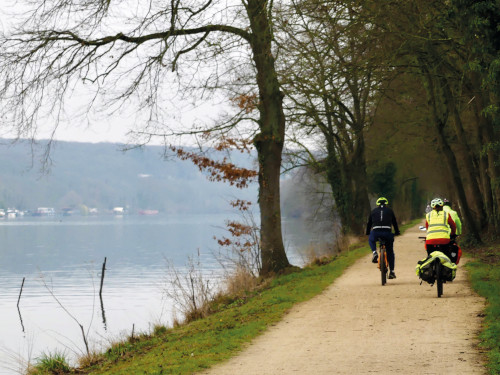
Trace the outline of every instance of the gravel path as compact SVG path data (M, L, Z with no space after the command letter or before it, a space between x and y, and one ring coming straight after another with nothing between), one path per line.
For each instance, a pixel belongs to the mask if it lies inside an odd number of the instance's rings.
M444 297L437 299L436 288L425 283L421 284L415 273L416 262L426 256L424 245L417 237L422 234L416 227L395 239L397 279L391 280L383 287L380 283L380 274L376 266L371 263L371 255L364 257L351 267L326 290L320 295L307 302L297 305L281 321L255 340L236 357L203 373L207 375L242 374L248 375L309 374L486 374L483 359L478 350L476 337L481 325L480 314L484 306L484 300L471 291L463 264L467 259L461 259L456 279L451 283L444 284Z

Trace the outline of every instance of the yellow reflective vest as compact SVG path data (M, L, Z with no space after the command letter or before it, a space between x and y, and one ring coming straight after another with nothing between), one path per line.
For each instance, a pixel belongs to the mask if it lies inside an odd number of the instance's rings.
M451 208L451 207L445 205L443 208L444 211L450 214L452 218L456 225L456 233L457 235L461 235L462 233L462 224L457 212L452 209ZM451 232L451 227L450 230Z
M433 210L427 214L426 217L428 225L426 240L448 238L446 239L450 239L450 228L448 224L448 220L449 214L443 210L439 211Z

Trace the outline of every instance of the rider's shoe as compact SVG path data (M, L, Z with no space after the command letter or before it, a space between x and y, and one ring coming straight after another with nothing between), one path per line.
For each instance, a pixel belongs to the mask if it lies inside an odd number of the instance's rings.
M396 276L394 272L395 271L390 271L389 276L388 278L391 279L395 279L396 277Z
M378 261L378 254L377 252L373 252L372 263L377 263Z

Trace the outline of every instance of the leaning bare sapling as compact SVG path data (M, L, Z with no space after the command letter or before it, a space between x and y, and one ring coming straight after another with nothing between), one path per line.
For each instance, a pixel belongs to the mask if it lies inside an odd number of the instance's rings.
M216 283L215 278L211 278L202 271L201 264L199 251L196 258L188 257L188 261L185 271L175 267L171 261L167 259L167 277L166 275L163 291L164 295L173 301L175 308L179 310L182 315L186 323L198 319L205 317L209 314L209 304L214 298L218 289Z
M53 289L47 282L43 274L41 274L40 279L43 285L49 293L50 295L57 303L70 318L79 326L81 332L87 355L90 355L89 344L88 340L90 328L92 324L94 313L94 308L95 302L93 305L92 314L92 318L90 322L87 330L85 330L83 326L80 322L59 299L56 295ZM92 283L94 290L94 303L95 301L95 285L92 273L90 273L92 279Z

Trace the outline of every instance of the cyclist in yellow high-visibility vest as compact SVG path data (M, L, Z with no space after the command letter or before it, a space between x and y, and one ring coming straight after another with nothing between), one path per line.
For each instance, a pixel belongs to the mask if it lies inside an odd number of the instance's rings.
M444 202L443 209L444 211L449 213L451 216L456 225L456 235L458 236L462 234L462 224L457 212L451 208L451 202L445 198L444 200L443 198L443 204Z
M456 225L450 214L443 210L444 201L440 198L436 198L431 201L431 206L433 210L426 215L426 229L427 227L426 245L427 253L429 254L434 250L432 245L448 245L450 241L450 236L455 236L456 230Z
M450 236L450 240L449 249L451 257L452 262L458 265L461 257L462 252L456 240L456 236L458 236L462 234L462 224L457 212L451 208L451 202L445 198L443 201L444 205L443 206L443 210L449 213L456 225L456 235L454 236Z

